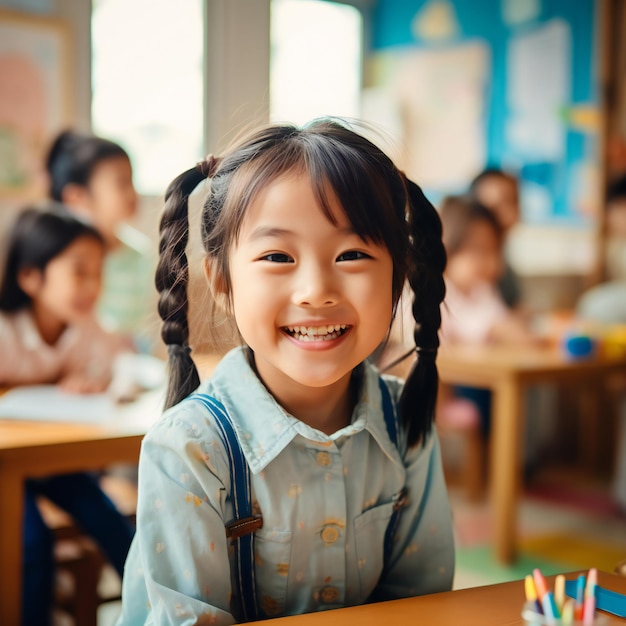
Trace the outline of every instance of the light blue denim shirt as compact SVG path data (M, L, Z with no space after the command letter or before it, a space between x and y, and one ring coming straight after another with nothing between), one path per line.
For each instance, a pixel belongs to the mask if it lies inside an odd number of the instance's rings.
M244 349L235 349L223 358L211 379L199 388L220 401L231 415L251 473L254 509L263 515L263 526L255 535L255 560L258 607L268 617L298 614L364 603L373 596L378 600L406 597L451 589L454 570L454 550L450 510L442 470L438 440L434 430L425 442L402 454L389 439L383 418L378 370L365 364L360 392L350 425L329 436L310 427L283 411L249 365ZM224 528L233 517L227 456L213 418L200 403L184 402L168 410L145 437L140 457L137 532L127 560L123 584L123 608L119 624L131 626L142 624L233 624L241 611L235 588L231 585L232 553ZM381 580L384 535L392 512L392 502L406 484L409 502L402 511L388 571ZM401 380L386 378L395 403L401 391Z

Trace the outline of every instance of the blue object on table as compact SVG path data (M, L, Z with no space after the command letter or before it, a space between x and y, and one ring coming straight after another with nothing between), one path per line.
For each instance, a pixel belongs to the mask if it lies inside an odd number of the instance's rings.
M626 618L626 595L618 593L596 585L595 589L596 607L597 610L602 610L622 618ZM576 590L577 580L566 580L565 587L565 591L567 596L574 598L576 597Z
M591 355L594 353L596 345L594 340L589 336L581 334L569 334L564 337L562 344L563 349L568 357L576 359L577 358L583 358Z

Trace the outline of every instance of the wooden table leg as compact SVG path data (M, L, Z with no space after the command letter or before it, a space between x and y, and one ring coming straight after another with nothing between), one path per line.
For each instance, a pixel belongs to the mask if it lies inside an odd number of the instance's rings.
M516 557L517 505L520 483L520 453L524 404L523 390L514 376L501 379L494 391L491 428L491 463L490 478L494 525L494 540L495 556L500 562L511 563Z
M601 454L600 445L600 435L601 421L607 419L607 414L602 413L600 407L601 387L598 381L592 380L581 386L579 391L580 413L579 455L585 468L590 474L598 469Z
M0 582L0 624L20 624L22 580L22 534L24 496L22 476L0 465Z

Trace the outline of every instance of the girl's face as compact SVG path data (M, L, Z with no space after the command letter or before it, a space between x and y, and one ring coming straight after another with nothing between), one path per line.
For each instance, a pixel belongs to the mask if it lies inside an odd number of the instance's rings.
M317 202L307 174L287 174L268 185L249 206L237 243L233 247L229 256L232 307L240 333L254 352L257 371L268 388L277 396L281 389L326 388L335 384L348 386L352 370L372 353L386 336L392 319L392 259L386 247L361 240L354 232L337 199L330 193L330 207L338 225L330 223Z
M481 183L477 192L477 196L480 202L494 213L501 225L502 229L506 232L510 230L519 220L519 194L518 185L514 178L498 176L496 177L491 177Z
M36 315L43 316L65 325L74 323L93 313L101 288L104 253L103 245L93 237L83 236L73 241L63 252L51 260L43 271L36 269L22 270L20 277L20 286L31 298Z
M468 292L480 285L487 283L492 285L496 283L501 275L503 266L501 242L492 225L482 219L470 223L462 245L455 253L449 254L446 269L446 275L459 289Z
M84 210L88 212L97 227L110 245L117 241L117 229L121 223L129 221L135 216L137 208L137 196L132 179L132 169L129 160L123 156L106 158L95 167L90 178L82 200Z

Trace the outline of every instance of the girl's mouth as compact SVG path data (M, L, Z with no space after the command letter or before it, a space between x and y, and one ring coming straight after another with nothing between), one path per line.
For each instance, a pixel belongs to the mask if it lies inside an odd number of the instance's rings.
M310 326L291 326L283 327L283 331L299 341L306 342L318 342L329 341L337 339L347 332L352 327L344 324L336 324L334 325Z

